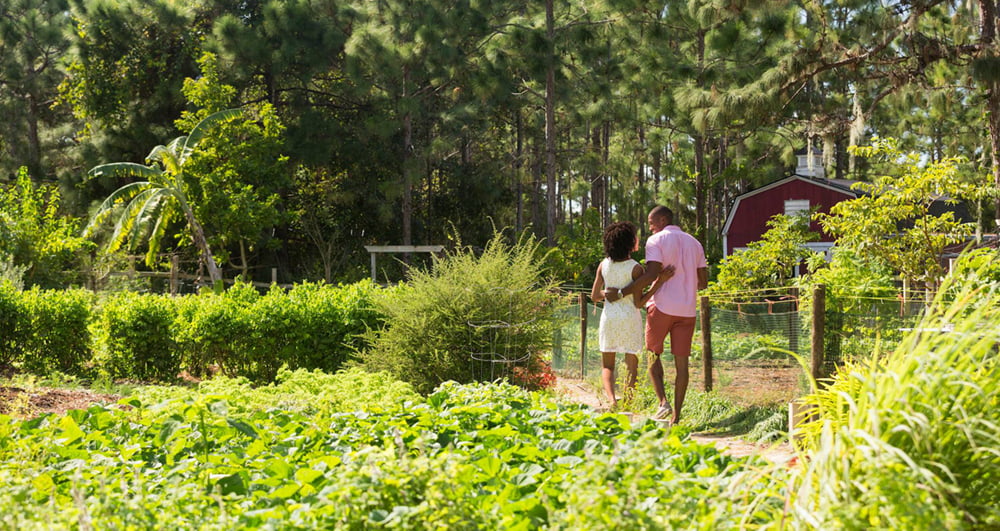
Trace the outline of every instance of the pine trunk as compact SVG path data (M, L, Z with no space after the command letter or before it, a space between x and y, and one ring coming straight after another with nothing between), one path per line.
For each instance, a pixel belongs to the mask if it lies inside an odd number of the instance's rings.
M524 154L523 145L522 119L520 109L516 110L515 133L515 151L513 165L514 190L516 201L515 231L519 234L522 230L524 226L523 215L524 205L522 185L523 179L523 158Z
M43 175L41 164L41 146L38 129L39 115L38 105L33 95L29 94L27 97L28 103L28 161L29 175L40 181Z
M1000 80L991 79L985 81L986 87L986 108L988 119L988 131L990 140L992 169L995 191L998 192L994 205L994 220L1000 220ZM980 28L981 56L993 57L997 55L996 43L997 3L993 0L979 0Z
M545 138L547 199L546 234L547 245L551 247L555 245L556 210L558 206L556 187L556 157L555 106L555 68L554 45L555 34L554 27L554 0L546 0L546 34L550 49L546 71L545 92Z
M402 233L403 245L412 245L412 216L413 212L412 195L411 157L412 143L412 116L410 111L406 110L403 116L403 147L402 162L403 184L402 217ZM405 103L408 96L408 86L410 78L409 67L403 66L403 78L402 99Z

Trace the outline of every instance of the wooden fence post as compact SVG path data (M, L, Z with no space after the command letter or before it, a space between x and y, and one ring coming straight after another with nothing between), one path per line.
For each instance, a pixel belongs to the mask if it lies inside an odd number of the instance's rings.
M800 292L798 287L792 287L790 291L790 295L792 298L792 310L789 314L789 350L797 354L799 347L799 317L798 313Z
M824 360L825 356L824 349L825 315L825 285L819 284L814 287L813 298L811 357L812 378L816 381L825 376L824 371Z
M707 392L711 391L713 387L713 358L711 340L711 311L710 300L708 296L702 296L700 299L702 354L703 361L704 381L704 391Z
M169 291L171 295L177 295L179 290L179 256L174 253L171 257L171 265L169 283Z
M581 332L580 347L580 367L581 379L585 376L586 345L587 335L587 309L586 294L580 292L579 296L580 316L580 328Z

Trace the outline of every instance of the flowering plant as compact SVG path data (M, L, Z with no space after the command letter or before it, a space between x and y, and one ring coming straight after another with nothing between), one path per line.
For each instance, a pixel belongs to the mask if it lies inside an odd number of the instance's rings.
M511 382L527 390L533 391L546 389L550 389L555 385L556 377L551 367L551 363L538 356L531 356L525 365L520 365L513 368L511 378Z

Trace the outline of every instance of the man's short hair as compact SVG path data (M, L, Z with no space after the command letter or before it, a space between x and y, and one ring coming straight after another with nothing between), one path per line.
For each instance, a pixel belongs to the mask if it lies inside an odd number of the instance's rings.
M674 220L674 216L672 210L665 206L661 205L656 205L650 212L651 216L665 219L667 225L673 224Z

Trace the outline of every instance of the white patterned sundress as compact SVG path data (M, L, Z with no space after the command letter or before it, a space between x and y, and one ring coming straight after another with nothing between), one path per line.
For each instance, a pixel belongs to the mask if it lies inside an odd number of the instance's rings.
M612 303L605 300L599 326L599 347L601 352L613 352L637 354L644 346L644 334L641 311L634 304L634 296L630 294ZM601 266L605 287L611 287L622 288L632 282L632 270L639 263L632 259L616 262L606 257Z

